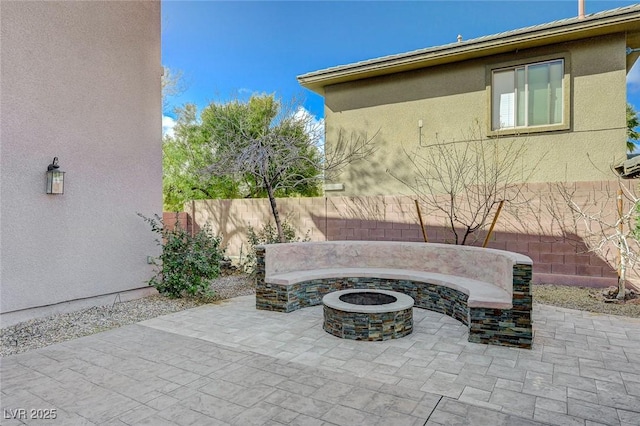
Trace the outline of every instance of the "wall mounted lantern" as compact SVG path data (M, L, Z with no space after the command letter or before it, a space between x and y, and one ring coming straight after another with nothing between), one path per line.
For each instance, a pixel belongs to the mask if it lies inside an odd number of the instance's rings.
M52 163L48 166L46 174L47 178L46 191L47 194L64 194L64 176L65 172L59 170L58 157L54 157Z

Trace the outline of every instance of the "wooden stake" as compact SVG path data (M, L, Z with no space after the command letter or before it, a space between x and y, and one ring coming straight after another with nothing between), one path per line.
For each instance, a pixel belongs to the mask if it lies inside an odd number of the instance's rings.
M487 235L483 244L483 248L486 248L488 244L490 238L503 206L505 200L501 200L500 202L497 210Z
M418 202L418 200L414 200L415 202L416 207L419 220L421 229L423 236L424 242L426 243L429 241L428 240L421 213Z

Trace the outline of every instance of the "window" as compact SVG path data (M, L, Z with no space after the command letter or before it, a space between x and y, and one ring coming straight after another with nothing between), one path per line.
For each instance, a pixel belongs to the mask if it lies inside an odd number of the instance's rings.
M543 126L563 124L564 113L563 108L564 98L563 93L564 59L560 59L504 69L494 70L492 74L492 130L526 127Z

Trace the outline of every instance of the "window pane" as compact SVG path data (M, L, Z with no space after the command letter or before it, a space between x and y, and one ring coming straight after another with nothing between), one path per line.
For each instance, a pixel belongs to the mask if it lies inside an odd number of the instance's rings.
M497 129L510 127L514 127L515 105L514 72L512 70L496 72L493 75L493 82L492 87L493 91L492 108L492 128Z
M530 65L527 70L528 74L528 125L541 125L550 124L550 100L551 96L549 84L549 64Z
M526 126L526 89L525 68L517 68L515 71L515 77L516 97L517 101L516 108L516 126Z
M550 80L551 100L550 104L551 112L550 116L551 118L551 124L558 124L563 122L563 97L562 90L563 68L563 61L555 61L550 64Z
M564 60L560 59L552 61L532 64L505 70L495 71L492 75L492 129L551 125L563 123L564 95L563 97Z

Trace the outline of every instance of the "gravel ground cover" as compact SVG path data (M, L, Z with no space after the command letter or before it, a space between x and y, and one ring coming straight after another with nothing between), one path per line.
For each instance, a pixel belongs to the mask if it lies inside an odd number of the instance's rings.
M604 289L600 288L588 288L567 286L551 285L533 285L533 297L534 303L552 305L567 308L599 313L640 318L640 298L628 300L624 303L617 303L614 301L605 301L603 294Z
M0 357L16 354L72 339L198 306L208 302L195 299L171 299L161 296L152 296L111 305L89 308L66 314L60 314L19 323L13 326L0 329ZM533 289L534 303L538 303L594 312L632 317L640 317L640 298L624 304L605 303L601 289L548 285L535 285ZM256 293L253 281L246 275L237 274L220 277L211 283L216 293L215 301Z
M155 295L134 300L103 306L89 308L73 312L35 319L0 329L0 357L15 354L118 327L138 322L159 316L195 307L210 302L196 299L171 299L163 296ZM212 288L217 292L212 302L255 293L255 287L252 280L246 275L232 275L222 276L212 282Z

